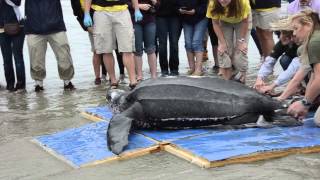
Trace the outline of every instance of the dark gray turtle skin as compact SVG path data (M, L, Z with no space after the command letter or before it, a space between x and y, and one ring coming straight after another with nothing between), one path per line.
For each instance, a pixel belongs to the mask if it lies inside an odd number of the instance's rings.
M124 94L112 100L118 106L120 113L114 115L110 121L107 132L107 141L108 147L114 154L120 154L128 143L128 136L131 129L175 129L198 128L211 127L217 125L241 125L251 123L256 123L261 115L267 121L279 125L302 125L299 121L285 114L278 113L278 111L285 108L282 103L267 96L263 95L248 87L237 82L224 80L217 78L204 77L204 78L179 77L175 78L162 78L146 80L141 83L132 91Z

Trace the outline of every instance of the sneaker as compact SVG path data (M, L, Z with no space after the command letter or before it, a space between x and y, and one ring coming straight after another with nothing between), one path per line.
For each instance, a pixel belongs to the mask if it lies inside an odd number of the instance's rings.
M64 85L64 90L70 90L71 91L76 89L72 83L73 82L70 82L66 85Z
M100 85L101 83L101 79L100 78L96 78L94 82L96 86L97 85Z
M6 89L10 92L15 92L17 90L13 87L7 87Z
M167 71L162 71L161 73L161 77L167 77L169 74L169 72Z
M218 74L219 70L219 66L213 66L212 68L212 72L216 74Z
M169 75L170 76L178 76L179 74L179 72L177 71L171 71Z
M35 92L39 92L44 90L43 86L37 85L35 87Z
M117 81L116 83L111 83L110 88L111 89L117 89L119 85Z
M25 86L20 83L17 83L15 89L15 91L19 93L20 92L25 92L26 90L25 91Z

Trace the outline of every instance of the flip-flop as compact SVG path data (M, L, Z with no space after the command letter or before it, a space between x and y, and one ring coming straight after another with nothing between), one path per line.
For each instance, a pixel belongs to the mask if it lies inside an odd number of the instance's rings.
M188 75L192 75L194 72L194 70L189 69L186 74Z
M192 73L192 76L203 76L204 74L205 73L201 71L199 72L194 71L196 72Z
M119 85L118 82L117 83L113 83L110 85L110 89L117 89Z
M129 84L130 91L131 90L132 90L138 85L136 84Z

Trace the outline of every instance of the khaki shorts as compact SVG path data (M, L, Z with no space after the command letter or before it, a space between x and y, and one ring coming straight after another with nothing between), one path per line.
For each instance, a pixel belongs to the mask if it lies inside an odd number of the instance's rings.
M280 13L280 9L277 8L270 11L260 11L252 10L252 16L253 28L255 28L257 27L264 30L270 30L271 28L270 23L278 21L280 17L279 15Z
M114 12L100 11L95 11L94 16L94 28L93 32L94 46L97 54L112 53L117 48L117 43L119 52L134 52L134 32L130 14L128 10L123 11Z
M241 29L242 24L240 23L234 23L220 22L220 26L223 32L224 38L226 42L227 46L227 53L223 53L222 55L218 55L219 67L224 68L229 68L233 67L238 71L242 72L246 72L248 68L248 56L242 52L238 51L236 45L237 47L237 40L240 39ZM251 15L249 15L249 26L248 31L246 37L244 37L246 43L249 41L249 37L252 25L251 20Z
M224 54L219 55L221 54L218 54L218 59L220 69L221 68L231 68L232 66L232 61L230 57L227 53L222 53Z
M58 69L59 75L62 80L71 80L74 75L74 69L70 51L69 43L67 37L66 32L63 31L59 32L46 35L42 35L32 34L27 35L27 42L29 51L31 75L32 79L37 80L43 80L46 75L46 68L45 61L47 49L47 44L49 43L57 59L58 65Z

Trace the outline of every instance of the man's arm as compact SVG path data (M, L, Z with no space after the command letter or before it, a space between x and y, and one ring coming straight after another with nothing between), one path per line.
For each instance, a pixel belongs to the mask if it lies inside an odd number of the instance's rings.
M131 0L132 5L135 10L139 10L139 8L138 3L139 5L138 0Z
M92 4L92 0L85 0L85 10L84 8L85 13L89 13L90 12L91 4Z

